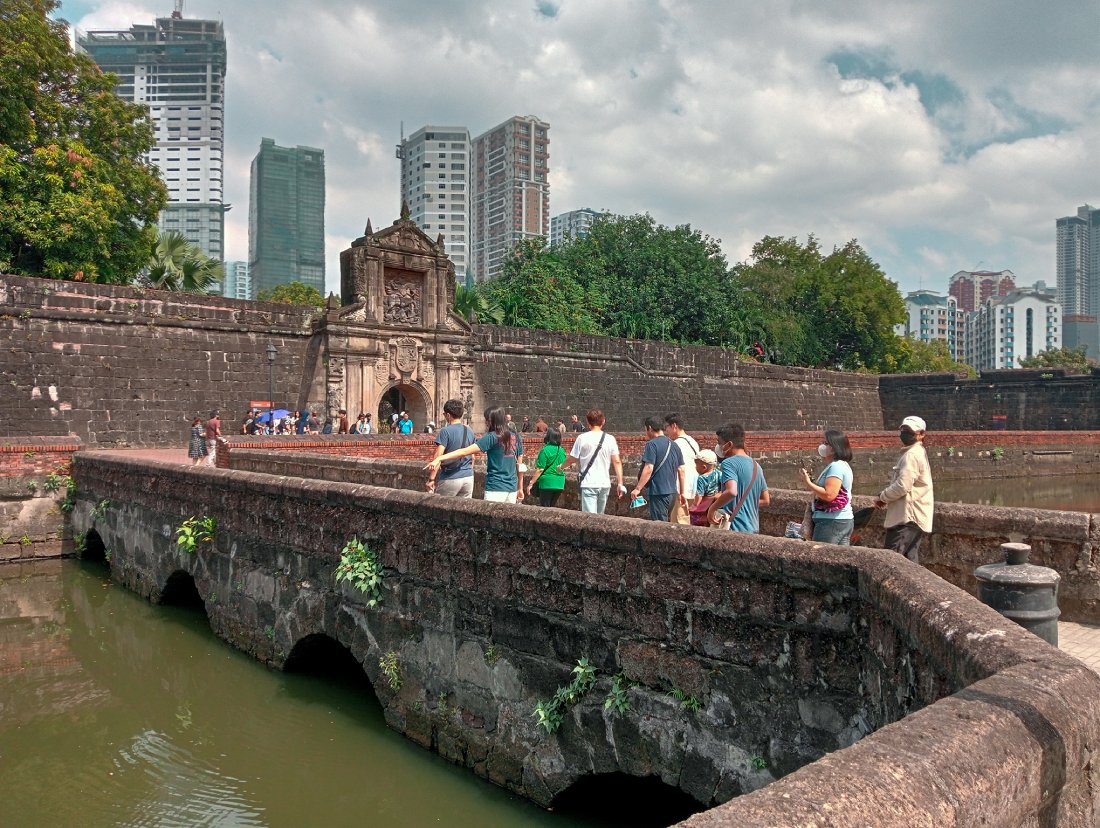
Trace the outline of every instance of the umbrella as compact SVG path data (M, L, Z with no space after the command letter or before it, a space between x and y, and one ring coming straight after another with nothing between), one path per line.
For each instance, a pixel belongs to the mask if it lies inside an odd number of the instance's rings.
M273 414L276 420L282 419L289 416L290 412L285 409L276 409L272 412L265 412L256 417L259 422L265 423L269 422L272 415Z

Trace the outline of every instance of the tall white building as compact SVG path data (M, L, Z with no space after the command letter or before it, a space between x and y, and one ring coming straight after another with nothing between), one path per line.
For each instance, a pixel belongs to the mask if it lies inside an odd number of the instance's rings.
M1005 296L988 298L967 320L965 362L980 370L1017 368L1021 359L1033 356L1043 351L1062 348L1062 307L1056 300L1053 292L1041 282L1032 287L1014 290Z
M550 225L550 246L557 246L561 244L567 239L574 239L587 235L588 230L600 214L591 208L581 208L581 209L565 212L551 218Z
M549 124L533 116L516 116L473 139L471 153L471 201L470 222L471 252L470 267L477 281L489 279L500 274L505 258L515 245L526 239L546 238L549 232Z
M119 75L118 95L130 101L147 104L155 126L156 144L150 155L168 187L169 202L158 222L163 231L178 231L208 255L221 261L224 257L223 149L224 141L224 82L226 70L226 41L221 21L186 19L177 11L167 18L157 18L153 25L133 25L127 30L77 33L77 48L90 56L103 70Z
M1070 347L1085 346L1088 357L1100 358L1100 264L1100 210L1087 204L1078 208L1076 215L1056 219L1056 271L1058 298L1063 307L1066 344Z
M906 321L897 327L897 333L924 342L930 342L936 340L944 341L952 358L959 362L963 361L965 346L966 314L959 308L957 298L952 295L945 295L929 290L919 290L908 294L904 299L907 314Z
M411 218L431 237L443 233L445 251L455 266L456 278L461 284L465 279L470 256L469 217L470 133L464 126L429 126L421 127L397 146L396 154L401 163L401 197L409 206Z
M243 299L253 299L249 265L248 261L227 261L225 265L225 282L223 288L223 295L228 298Z

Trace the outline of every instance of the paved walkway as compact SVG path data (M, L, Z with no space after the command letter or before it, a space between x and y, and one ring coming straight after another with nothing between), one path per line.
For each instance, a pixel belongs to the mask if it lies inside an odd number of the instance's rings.
M1085 624L1070 622L1059 622L1059 647L1065 652L1079 659L1096 672L1100 673L1100 625Z

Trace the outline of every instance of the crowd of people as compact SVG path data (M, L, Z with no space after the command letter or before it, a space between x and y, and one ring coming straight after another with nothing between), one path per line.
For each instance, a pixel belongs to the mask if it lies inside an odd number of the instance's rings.
M426 464L428 492L457 497L473 497L473 456L486 454L485 500L516 503L532 498L536 489L540 506L556 506L564 490L566 470L576 467L581 511L602 514L613 489L619 499L629 495L631 507L654 520L715 527L746 533L758 533L760 509L770 504L770 494L762 466L746 452L746 434L742 425L729 423L716 428L714 449L704 449L688 432L680 414L646 418L643 424L646 440L636 483L628 492L616 437L605 430L605 416L598 408L586 412L586 429L575 414L570 428L578 433L568 453L561 443L567 427L563 420L551 428L541 416L533 426L526 416L518 428L501 406L485 411L485 434L479 438L461 420L465 408L460 400L450 400L443 406L447 424L437 433L435 457ZM923 445L927 424L918 416L904 418L898 432L903 450L893 468L889 482L874 499L874 509L884 509L885 546L918 562L921 540L931 531L934 496L928 457ZM824 466L816 476L805 467L800 470L801 485L811 495L798 531L807 540L848 546L858 522L851 501L854 482L851 445L844 431L829 429L824 432L817 453ZM544 435L542 447L531 468L525 463L523 435L532 432Z

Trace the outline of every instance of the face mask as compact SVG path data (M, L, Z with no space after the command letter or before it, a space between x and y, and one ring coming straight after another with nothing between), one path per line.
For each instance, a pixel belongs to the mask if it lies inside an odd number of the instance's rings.
M911 446L917 442L917 437L914 432L907 430L903 430L899 432L899 438L903 445L907 446Z
M713 449L718 459L724 459L725 455L721 444L716 444Z
M828 453L828 446L825 444L820 444L817 448L817 452L820 458L825 459Z

